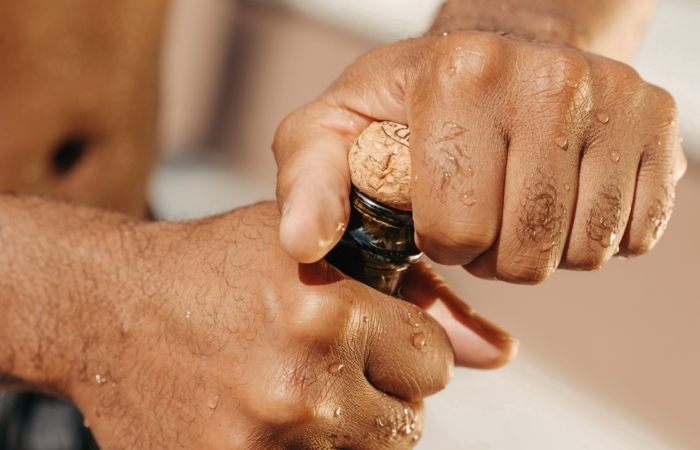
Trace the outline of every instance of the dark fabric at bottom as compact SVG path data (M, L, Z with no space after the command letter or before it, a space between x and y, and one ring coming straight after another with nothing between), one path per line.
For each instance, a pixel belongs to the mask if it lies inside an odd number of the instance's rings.
M40 394L0 392L0 449L7 450L100 450L89 430L83 424L83 416L73 405L61 400Z

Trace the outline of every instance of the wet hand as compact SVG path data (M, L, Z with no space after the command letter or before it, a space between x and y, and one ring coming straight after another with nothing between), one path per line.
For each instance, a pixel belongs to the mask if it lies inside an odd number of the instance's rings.
M414 304L383 295L343 275L327 263L297 264L280 249L278 239L279 214L275 205L268 203L239 210L227 215L190 223L148 223L126 230L121 245L132 258L120 277L136 272L124 288L133 292L128 303L120 306L119 337L94 355L77 378L71 379L70 396L76 401L102 448L394 448L411 448L422 434L423 398L443 388L452 376L454 356L444 329L429 315ZM506 334L467 311L452 311L470 326L457 356L476 368L503 364L513 349ZM419 265L412 277L424 288L409 299L427 308L439 297L452 304L439 278L425 265Z
M537 283L547 278L557 267L581 270L598 269L615 254L630 256L648 252L662 235L672 211L675 186L687 166L679 140L675 103L668 93L643 81L633 69L622 63L560 45L529 42L490 32L462 31L442 36L429 36L377 48L356 61L320 98L290 115L280 126L273 146L278 164L278 203L283 216L280 234L281 245L296 261L317 261L338 241L349 213L348 197L350 182L347 155L353 140L375 119L408 124L411 130L412 200L418 245L431 259L444 264L460 264L477 276L519 283Z

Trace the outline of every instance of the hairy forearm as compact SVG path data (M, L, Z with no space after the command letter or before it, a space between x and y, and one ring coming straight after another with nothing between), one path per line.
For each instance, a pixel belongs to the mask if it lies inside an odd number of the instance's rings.
M531 40L560 43L627 62L633 54L654 8L656 0L506 0L502 1L484 0L449 0L443 5L430 32L435 34L453 31L461 29L500 32Z
M108 366L106 361L114 357L124 315L120 311L123 301L132 297L133 279L126 271L128 265L125 235L135 228L136 223L127 217L99 210L28 197L2 195L0 199L0 281L0 388L26 388L68 395L68 385L74 380L93 378Z

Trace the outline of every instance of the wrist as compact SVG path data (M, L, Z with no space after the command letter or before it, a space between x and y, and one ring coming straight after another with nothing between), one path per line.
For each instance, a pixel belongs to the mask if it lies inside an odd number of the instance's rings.
M445 3L441 8L434 23L428 32L429 35L438 35L463 30L482 31L502 34L529 41L560 44L578 48L585 47L585 37L582 32L583 26L577 23L572 13L554 2L550 2L544 6L534 2L515 2L505 3L481 0L452 0Z
M499 33L530 41L564 45L622 61L628 61L634 54L654 9L656 0L505 0L496 2L491 0L448 0L442 7L429 34L436 35L459 30L472 30Z
M0 297L3 314L0 320L0 387L41 391L64 397L71 397L75 386L96 377L102 371L109 370L112 361L117 360L124 327L123 300L129 298L135 287L140 285L129 268L129 254L134 252L128 238L129 231L141 226L139 222L116 214L28 197L11 198L2 196L0 219L0 242L3 246L0 262L3 288Z

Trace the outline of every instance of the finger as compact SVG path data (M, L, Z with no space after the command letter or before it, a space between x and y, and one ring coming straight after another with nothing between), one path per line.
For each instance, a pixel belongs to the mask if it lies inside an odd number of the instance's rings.
M415 67L415 49L407 42L377 49L362 57L346 71L321 98L293 113L284 120L276 132L273 148L279 169L277 195L280 210L283 214L280 230L281 247L295 260L307 263L319 260L335 245L340 238L349 214L349 195L350 177L347 158L352 143L373 120L389 120L406 124L402 88L396 88L404 85L406 73Z
M318 261L336 244L342 235L349 216L349 199L350 183L348 163L348 151L352 140L346 129L323 125L319 117L331 124L336 113L322 104L307 107L286 119L279 128L273 146L279 169L277 180L277 198L282 217L280 227L280 245L296 261L307 263ZM364 121L357 126L364 126Z
M401 292L404 299L424 309L441 324L447 335L454 353L455 365L463 367L490 369L501 367L514 359L517 354L519 342L507 332L476 313L469 305L459 298L442 277L427 262L421 261L409 267L405 276Z
M362 389L356 389L354 395L344 396L349 405L338 413L340 417L346 410L346 414L339 428L336 423L331 429L331 442L334 448L341 448L351 450L378 449L408 449L414 447L422 435L425 416L423 401L407 402L377 390L371 384Z
M633 204L626 233L620 245L620 254L627 256L639 255L647 252L653 248L664 233L674 206L676 184L685 171L687 162L683 153L678 133L677 112L674 100L667 92L654 86L649 86L647 101L648 115L650 123L646 128L648 133L643 144L643 152L640 159Z
M505 170L505 188L502 225L497 243L475 261L464 267L471 273L483 278L530 284L541 282L550 276L558 266L564 250L575 202L578 173L579 157L586 129L586 119L590 104L589 64L580 53L569 49L557 49L521 45L519 49L519 63L511 66L519 68L508 75L512 80L508 95L509 103L520 104L520 108L504 113L509 132L508 160Z
M422 400L408 402L379 390L365 379L364 366L351 361L349 365L330 372L325 370L321 371L323 379L324 392L319 400L308 407L306 416L300 421L276 427L275 432L271 433L269 429L257 440L261 448L279 446L282 442L284 448L340 448L350 450L359 449L405 449L412 448L422 436L425 417L424 406Z
M419 248L436 262L446 264L463 264L468 263L491 246L497 237L500 226L503 196L503 175L505 167L506 143L493 104L500 102L497 94L503 88L495 84L505 56L505 40L487 36L468 35L443 41L435 52L438 58L434 63L434 69L425 73L426 79L415 84L419 86L428 85L433 88L414 93L408 119L411 130L412 198L416 238Z
M365 373L368 380L375 388L407 401L417 401L444 388L453 375L454 360L450 342L442 327L431 317L421 309L410 303L380 294L374 290L368 300L361 309L363 317L357 320L367 337L367 356L365 362Z

